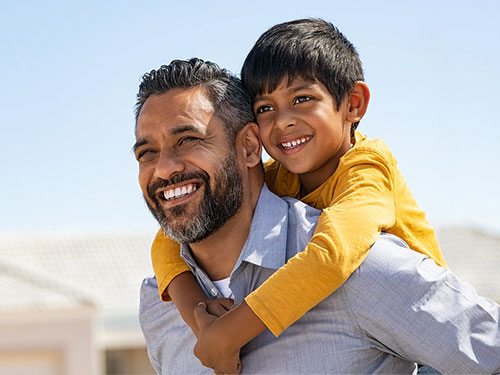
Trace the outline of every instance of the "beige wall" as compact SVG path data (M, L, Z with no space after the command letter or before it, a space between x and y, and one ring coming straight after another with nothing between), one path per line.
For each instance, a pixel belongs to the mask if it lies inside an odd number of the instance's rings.
M106 375L121 375L125 374L130 375L154 375L155 372L151 365L148 357L146 348L137 348L133 349L106 350Z
M95 341L94 326L93 321L95 314L94 308L89 306L83 306L76 309L39 311L31 312L24 311L18 312L0 312L0 375L96 375L102 372L101 363Z

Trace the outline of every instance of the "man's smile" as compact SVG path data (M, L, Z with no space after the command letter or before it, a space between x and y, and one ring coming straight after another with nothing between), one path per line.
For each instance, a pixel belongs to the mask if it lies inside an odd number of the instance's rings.
M170 206L182 203L188 199L202 186L202 182L191 182L171 187L163 188L159 189L156 194L160 202L166 203Z

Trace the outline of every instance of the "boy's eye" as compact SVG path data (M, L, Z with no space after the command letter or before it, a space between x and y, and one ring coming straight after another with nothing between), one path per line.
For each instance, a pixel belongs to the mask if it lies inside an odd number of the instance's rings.
M294 104L297 104L309 101L310 100L312 100L312 98L307 96L300 96L295 99Z
M256 114L260 114L265 112L272 111L273 109L273 107L266 105L262 106L261 106L257 108L256 113Z

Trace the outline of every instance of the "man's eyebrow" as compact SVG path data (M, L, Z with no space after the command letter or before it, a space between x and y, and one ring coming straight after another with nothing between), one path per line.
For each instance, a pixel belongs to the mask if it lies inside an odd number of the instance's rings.
M132 152L135 154L138 148L148 143L150 141L146 138L141 138L143 139L138 139L135 143L132 148Z
M175 135L186 132L194 132L201 133L200 130L200 129L193 125L181 125L177 127L173 129L172 128L171 134L174 135Z

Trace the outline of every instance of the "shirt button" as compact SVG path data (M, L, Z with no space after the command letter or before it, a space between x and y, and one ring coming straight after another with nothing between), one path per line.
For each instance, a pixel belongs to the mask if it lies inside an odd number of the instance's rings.
M212 296L216 297L218 295L218 291L215 287L211 289L210 292Z

